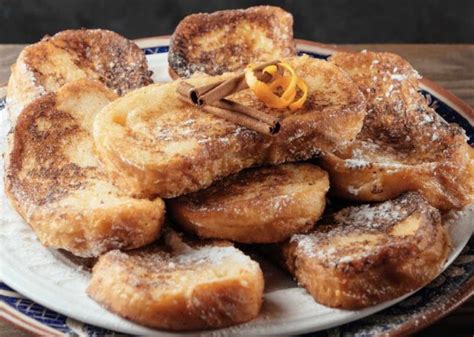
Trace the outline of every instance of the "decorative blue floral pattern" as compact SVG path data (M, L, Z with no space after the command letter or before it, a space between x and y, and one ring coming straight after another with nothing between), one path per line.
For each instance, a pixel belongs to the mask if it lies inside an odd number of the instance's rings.
M167 53L169 49L169 46L159 46L155 47L147 48L143 49L145 54L145 55L149 55L163 53Z
M428 315L436 309L450 304L450 300L474 274L474 237L469 242L461 254L449 268L429 285L398 304L366 318L331 329L306 335L320 337L353 336L374 336L398 330L407 320L417 320L421 324ZM85 335L90 336L97 336L114 335L115 333L111 331L76 321L46 308L22 296L0 281L0 300L17 311L37 321L42 324L71 336ZM426 91L422 91L423 95L428 96L436 110L446 121L457 123L466 130L471 145L474 141L474 127L463 117L442 101ZM145 48L143 52L147 55L168 52L168 46L159 46L151 48ZM316 58L325 59L329 56L301 50L298 54L306 54ZM5 105L5 100L0 98L0 111Z

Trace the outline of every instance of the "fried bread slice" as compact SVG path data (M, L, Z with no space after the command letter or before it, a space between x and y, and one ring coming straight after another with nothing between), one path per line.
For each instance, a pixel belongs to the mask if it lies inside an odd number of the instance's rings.
M441 222L440 212L433 207L417 192L409 192L393 200L373 205L364 205L346 208L330 215L321 221L310 234L297 234L287 243L276 248L286 267L300 284L305 287L317 302L327 306L348 309L358 309L374 305L400 296L425 285L435 278L441 270L450 250L450 242L449 237Z
M219 75L225 72L236 71L244 68L247 64L259 61L270 61L295 55L296 51L295 44L293 40L293 18L291 14L278 7L268 6L258 6L245 9L218 11L210 14L204 13L189 15L180 22L171 38L168 59L172 77L188 77L197 71L211 75Z
M419 76L409 63L397 55L386 53L361 52L363 53L338 53L332 56L330 60L347 71L361 89L367 100L368 113L364 121L364 125L355 142L348 147L324 156L321 164L330 174L332 190L339 196L362 201L381 201L391 199L407 191L419 191L436 207L442 209L459 208L474 201L474 150L467 144L464 131L458 125L446 123L429 105L427 101L419 92Z
M293 234L306 232L311 229L322 214L325 207L325 196L329 188L329 181L327 173L315 165L303 163L257 168L246 170L217 182L206 189L174 199L168 200L167 205L168 210L174 220L186 230L205 238L217 238L246 243L272 243L285 241L290 238Z
M57 92L45 95L33 101L21 112L10 139L10 152L7 158L5 179L6 193L19 213L34 230L42 244L55 248L61 248L83 257L95 256L112 249L128 249L140 247L153 241L158 237L164 218L164 202L158 198L154 200L129 198L108 181L106 173L100 166L94 154L91 130L94 117L103 107L118 96L98 82L89 80L79 80L62 86Z
M7 98L7 106L11 119L13 123L24 107L39 96L58 90L61 86L74 80L86 78L100 81L120 95L132 90L152 83L151 76L144 54L135 43L111 31L99 29L81 29L79 30L68 30L58 33L51 37L45 37L39 42L25 48L20 54L16 62L12 67L12 73L8 83Z
M209 186L213 181L255 165L272 164L308 159L318 154L321 150L330 151L341 143L353 140L360 130L365 113L365 102L361 93L345 73L329 62L302 56L285 60L294 68L298 76L304 79L309 87L308 98L302 109L296 111L269 109L248 89L230 96L232 100L282 118L280 132L273 136L266 136L219 118L179 99L176 91L179 81L173 83L153 85L137 90L111 103L97 117L94 123L94 136L97 149L106 166L112 174L117 184L134 195L143 196L157 195L169 198L196 191ZM219 77L197 76L186 81L197 86L232 77L230 73Z
M87 292L89 296L112 312L143 325L161 329L178 330L207 329L224 327L248 321L256 317L261 309L264 285L263 275L259 265L226 241L193 242L185 239L173 231L168 231L159 243L125 253L115 250L100 257L98 263L94 266Z

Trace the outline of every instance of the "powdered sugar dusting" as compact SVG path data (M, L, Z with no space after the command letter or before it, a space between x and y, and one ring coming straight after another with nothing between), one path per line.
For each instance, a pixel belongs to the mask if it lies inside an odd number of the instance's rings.
M373 165L372 164L370 161L362 159L356 159L350 158L352 159L346 159L344 162L344 163L347 168L356 169L367 168Z
M327 217L318 225L312 233L294 235L290 241L295 242L301 253L308 257L320 260L323 263L333 266L350 263L357 260L361 260L369 256L377 254L380 248L389 244L388 233L392 227L414 212L436 212L418 193L408 193L396 199L373 205L363 205L346 208ZM348 239L347 244L341 243Z
M210 263L214 265L220 265L226 260L230 258L236 263L237 261L242 263L251 262L250 258L245 255L234 247L203 246L197 249L176 256L175 259L176 263L190 264L203 263Z
M165 242L172 250L173 260L172 262L176 264L184 264L186 265L191 264L210 263L214 265L222 264L224 260L232 259L236 263L251 263L251 259L233 246L220 246L216 245L192 246L188 244L177 233L170 231L165 236Z
M33 72L28 65L24 62L18 62L15 64L16 70L16 76L20 76L25 83L29 83L28 92L21 95L17 95L16 91L12 91L14 95L10 95L6 98L7 110L11 118L14 122L18 116L25 106L29 103L35 98L39 97L46 94L47 92L43 86L39 83Z
M358 188L350 185L347 187L347 191L351 194L357 196L359 193L361 189L360 187Z

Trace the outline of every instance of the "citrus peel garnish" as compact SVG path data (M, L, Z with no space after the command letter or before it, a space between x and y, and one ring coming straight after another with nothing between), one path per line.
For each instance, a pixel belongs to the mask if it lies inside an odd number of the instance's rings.
M288 63L281 62L276 65L271 65L264 68L261 72L269 74L272 78L268 83L258 80L254 72L254 68L252 65L248 65L245 71L245 79L248 86L254 93L260 101L271 108L281 109L288 108L292 111L299 109L303 106L307 98L308 88L305 82L300 78L298 78L294 70ZM281 96L277 96L276 91L279 89L283 91ZM298 90L301 92L300 97L295 100Z

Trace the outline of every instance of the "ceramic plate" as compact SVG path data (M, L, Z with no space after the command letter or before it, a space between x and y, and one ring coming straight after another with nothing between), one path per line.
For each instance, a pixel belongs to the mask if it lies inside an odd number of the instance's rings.
M252 322L229 328L204 332L192 332L187 335L212 336L243 335L284 335L319 331L322 336L328 335L333 336L360 333L377 334L381 333L394 334L402 332L412 332L430 323L448 312L467 299L474 289L474 239L469 242L473 230L474 206L461 211L449 213L445 218L453 240L454 248L445 267L444 273L423 289L388 302L362 310L354 311L332 309L318 304L287 275L265 261L261 261L266 280L265 300L261 315ZM1 213L0 252L0 279L5 283L0 283L1 316L26 330L44 335L107 335L115 332L142 335L170 336L178 334L150 329L120 318L104 309L86 296L85 291L89 277L89 273L56 251L44 248L38 241L35 235L10 206L4 193L3 180L0 184ZM453 95L424 79L422 90L429 98L439 114L448 121L460 124L466 131L472 143L474 134L472 109ZM167 62L168 37L142 39L137 41L146 54L156 82L169 81ZM335 48L307 41L298 40L298 50L313 57L326 58ZM9 127L5 111L0 111L0 151L5 151L5 137ZM0 100L1 110L5 100ZM3 168L3 157L0 164Z

